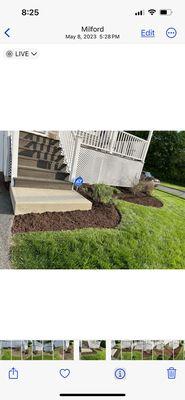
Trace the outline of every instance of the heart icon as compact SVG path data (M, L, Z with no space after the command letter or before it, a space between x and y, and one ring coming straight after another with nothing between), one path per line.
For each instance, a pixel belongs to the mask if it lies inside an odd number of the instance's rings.
M60 372L60 376L61 374L62 378L67 378L70 374L70 370L68 369L61 369Z

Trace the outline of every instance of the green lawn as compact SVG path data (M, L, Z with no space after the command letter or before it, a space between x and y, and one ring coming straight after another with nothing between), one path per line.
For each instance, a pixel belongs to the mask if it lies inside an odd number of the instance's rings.
M54 360L63 360L64 358L64 352L63 348L57 348L55 349L54 350Z
M115 229L85 229L73 231L29 233L25 234L18 234L13 237L12 253L11 254L12 264L15 268L32 269L58 269L122 269L177 268L185 268L185 200L156 190L154 195L163 202L164 206L160 208L146 207L126 202L122 200L116 200L115 202L122 216L122 220L119 226Z
M164 355L162 351L161 350L161 354L159 354L158 350L157 353L154 349L153 351L153 355L152 360L158 360L156 361L160 360L164 360Z
M2 349L1 356L1 360L11 360L12 356L11 355L11 349Z
M165 186L179 190L185 191L185 187L183 186L176 185L174 184L161 182L161 185L164 186Z
M106 350L96 350L96 353L90 354L84 354L80 356L80 359L83 360L106 360Z
M142 360L143 358L142 351L139 351L135 350L133 351L132 352L132 360Z
M12 350L12 360L21 360L21 348L20 351L17 351L13 349Z
M122 351L122 355L121 359L124 360L131 360L132 358L131 351L127 351L126 353L126 351Z
M177 360L184 360L184 352L183 345L179 350L178 354L176 355L174 359Z
M42 355L37 355L33 354L33 360L42 360Z

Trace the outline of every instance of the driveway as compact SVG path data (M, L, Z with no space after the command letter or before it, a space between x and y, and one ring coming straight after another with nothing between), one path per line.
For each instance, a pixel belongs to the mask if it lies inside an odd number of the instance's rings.
M0 269L9 268L10 268L10 263L9 254L11 235L11 229L13 221L13 214L11 202L9 194L9 192L2 183L0 180Z
M185 199L185 191L176 189L161 185L160 185L156 188L167 193L174 195L178 197L183 198Z

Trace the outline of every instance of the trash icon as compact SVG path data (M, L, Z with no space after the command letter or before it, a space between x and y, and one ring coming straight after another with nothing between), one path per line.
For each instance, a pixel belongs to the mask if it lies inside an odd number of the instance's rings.
M169 379L176 379L176 369L172 367L171 366L168 370L167 368L168 378Z

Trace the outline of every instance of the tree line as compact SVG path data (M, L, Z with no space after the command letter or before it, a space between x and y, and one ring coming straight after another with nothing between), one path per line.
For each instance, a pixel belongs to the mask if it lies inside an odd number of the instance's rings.
M155 176L161 180L171 183L175 183L185 185L185 131L154 131L152 139L146 159L144 169L149 171ZM145 131L129 131L133 134L142 138L146 139L149 133Z

